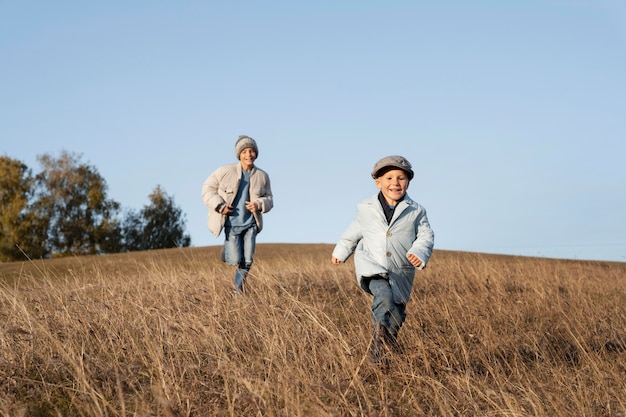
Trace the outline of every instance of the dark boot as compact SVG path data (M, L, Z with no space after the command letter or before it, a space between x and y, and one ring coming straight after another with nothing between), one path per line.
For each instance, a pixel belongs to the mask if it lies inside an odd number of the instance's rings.
M403 352L402 348L399 343L396 336L391 334L387 328L383 326L381 326L382 339L384 344L389 350L395 354L402 354Z
M373 328L372 339L370 345L370 358L369 356L370 361L377 364L380 362L382 355L382 340L380 332L380 326L376 325Z
M371 362L379 366L384 368L388 367L387 349L385 348L384 335L387 330L385 327L379 324L375 324L373 327L372 340L370 346L369 358Z

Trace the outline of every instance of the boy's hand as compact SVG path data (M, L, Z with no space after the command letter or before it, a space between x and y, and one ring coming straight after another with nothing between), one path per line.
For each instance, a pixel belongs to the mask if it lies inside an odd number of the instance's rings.
M418 257L413 254L407 254L407 257L409 261L413 266L417 268L421 266L422 264L421 260Z
M253 213L254 213L258 211L258 207L256 203L254 202L246 201L245 203L246 209Z
M224 206L220 212L220 213L224 215L228 215L232 214L234 210L232 206L233 205L226 205Z
M332 257L331 261L333 265L338 265L342 262L340 260L334 257Z

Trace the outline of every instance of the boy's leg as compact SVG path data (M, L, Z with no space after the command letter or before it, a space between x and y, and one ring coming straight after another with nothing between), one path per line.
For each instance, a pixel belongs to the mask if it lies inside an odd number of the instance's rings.
M235 292L242 293L243 291L244 284L247 276L248 271L245 269L238 267L236 268L234 282L235 288Z
M256 226L253 226L243 231L240 235L240 256L235 277L235 284L238 291L243 291L245 281L253 263L253 257L255 249L257 230Z
M401 347L397 340L398 333L400 328L405 320L406 316L405 310L407 305L394 303L395 308L390 312L389 319L389 327L385 327L383 334L384 341L394 352L398 353L402 353Z
M242 232L243 255L242 259L245 267L249 270L252 264L256 245L257 227L254 225Z
M224 254L223 258L226 263L231 266L237 266L234 279L235 290L242 291L243 287L243 282L248 271L241 271L240 267L243 263L244 256L243 255L243 242L242 237L235 228L229 227L225 229L225 233Z
M384 341L389 347L395 351L399 351L399 346L397 342L397 338L398 332L406 317L404 304L395 304L392 289L387 279L381 278L379 279L372 279L369 284L369 288L374 297L372 303L372 321L375 340L380 344Z
M369 359L373 362L380 365L387 365L387 358L385 358L385 353L383 345L383 336L384 326L379 323L374 323L372 329L372 337L369 354Z

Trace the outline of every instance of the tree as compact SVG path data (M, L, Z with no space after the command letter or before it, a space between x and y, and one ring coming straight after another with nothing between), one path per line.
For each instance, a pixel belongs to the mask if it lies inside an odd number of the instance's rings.
M105 180L101 177L96 168L80 161L81 156L63 151L57 159L47 154L38 157L43 171L36 176L37 194L33 209L37 216L48 221L48 252L54 256L94 254L120 251L121 228L116 216L119 210L119 203L107 198L107 186Z
M191 242L190 236L184 233L185 221L182 210L175 205L174 200L158 185L149 196L150 203L139 212L129 210L125 218L119 218L120 204L107 197L107 185L94 166L81 162L79 155L63 151L57 159L47 154L37 157L42 171L34 177L26 165L19 161L6 157L0 157L0 261L57 256L95 254L189 246Z
M127 212L124 218L122 227L123 245L123 249L126 251L138 251L147 249L143 237L144 225L144 221L140 213L131 209L127 211Z
M40 219L30 211L31 200L34 190L34 179L29 168L23 162L4 156L0 156L0 261L22 260L25 256L32 258L38 258L46 255L45 250L45 244L47 225L44 219Z
M125 247L127 251L159 249L177 247L186 247L190 245L191 239L189 235L184 233L185 227L185 219L181 209L175 205L174 199L163 190L161 186L157 186L149 196L150 204L145 206L139 213L131 211L126 216L123 227Z

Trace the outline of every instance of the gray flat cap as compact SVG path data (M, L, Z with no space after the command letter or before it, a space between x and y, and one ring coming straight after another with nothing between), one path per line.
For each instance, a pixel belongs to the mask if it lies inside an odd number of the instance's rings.
M411 163L405 158L401 156L397 155L391 155L383 158L376 162L372 171L371 176L375 179L392 169L400 169L406 172L409 177L409 180L412 180L414 176Z

